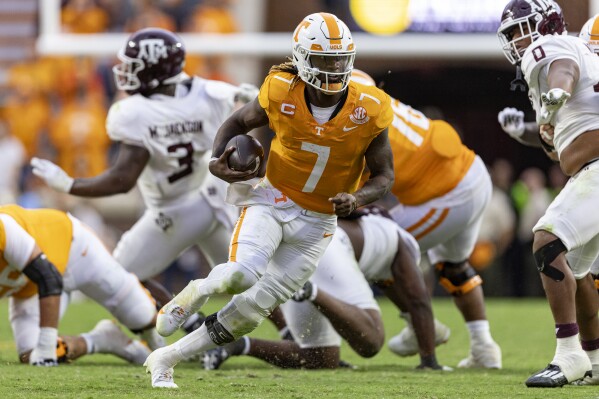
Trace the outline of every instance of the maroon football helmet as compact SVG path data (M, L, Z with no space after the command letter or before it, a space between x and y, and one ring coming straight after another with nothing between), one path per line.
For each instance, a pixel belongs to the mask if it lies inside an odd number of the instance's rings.
M181 74L185 61L185 48L180 38L172 32L157 28L146 28L133 33L128 39L124 48L119 51L118 58L123 62L112 67L117 88L131 94L140 93L144 95L148 94L159 86L176 82L176 78Z
M555 34L566 34L566 26L561 9L557 3L551 0L512 0L506 6L503 12L500 26L498 30L498 35L505 55L512 64L519 64L526 47L518 46L515 44L530 37L531 42L537 40L540 36ZM514 32L519 29L520 37L513 39Z

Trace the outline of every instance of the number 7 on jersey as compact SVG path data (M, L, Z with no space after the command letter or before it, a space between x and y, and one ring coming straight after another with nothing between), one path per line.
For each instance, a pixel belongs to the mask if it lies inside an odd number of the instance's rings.
M330 147L322 146L315 144L306 142L302 142L301 150L317 154L317 159L315 164L309 177L302 190L302 192L310 193L313 192L321 177L324 171L326 165L329 158L330 151Z

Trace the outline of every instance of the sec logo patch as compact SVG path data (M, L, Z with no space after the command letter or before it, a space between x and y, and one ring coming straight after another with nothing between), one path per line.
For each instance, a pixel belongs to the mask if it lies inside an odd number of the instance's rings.
M361 106L357 107L356 107L350 116L350 120L354 123L359 125L368 122L369 118L369 117L365 108Z

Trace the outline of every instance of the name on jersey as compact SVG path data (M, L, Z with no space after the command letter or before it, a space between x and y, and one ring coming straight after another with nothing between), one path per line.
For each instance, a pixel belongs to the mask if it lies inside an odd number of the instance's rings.
M157 126L152 126L148 127L151 138L164 138L175 137L183 135L183 134L198 133L202 132L202 121L184 121L165 125Z

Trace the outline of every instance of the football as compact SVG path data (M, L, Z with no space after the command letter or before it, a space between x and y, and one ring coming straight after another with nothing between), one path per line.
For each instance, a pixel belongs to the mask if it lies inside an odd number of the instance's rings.
M264 149L258 140L246 134L242 134L234 137L228 142L226 148L235 147L235 151L230 154L228 158L228 165L230 169L237 171L254 171L259 168L264 158Z

